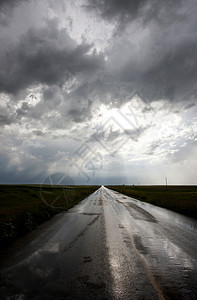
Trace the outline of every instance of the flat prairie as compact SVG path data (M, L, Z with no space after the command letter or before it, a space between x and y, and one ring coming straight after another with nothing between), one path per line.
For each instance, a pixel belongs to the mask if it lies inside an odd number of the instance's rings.
M193 218L197 219L197 186L193 186L171 185L167 186L161 185L139 186L131 185L133 186L125 185L118 186L107 186L116 191L131 197L135 198L144 202L150 203L160 207L166 208L182 214Z

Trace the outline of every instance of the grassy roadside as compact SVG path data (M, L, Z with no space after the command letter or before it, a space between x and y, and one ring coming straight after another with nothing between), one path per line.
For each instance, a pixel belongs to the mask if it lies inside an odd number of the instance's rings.
M131 197L135 198L144 202L146 202L165 208L169 209L187 216L197 219L197 186L166 186L151 186L107 186L116 191Z
M3 247L13 241L18 237L32 230L45 221L49 219L54 215L60 212L65 211L77 204L100 187L96 186L52 186L46 185L42 186L38 185L0 185L0 247Z

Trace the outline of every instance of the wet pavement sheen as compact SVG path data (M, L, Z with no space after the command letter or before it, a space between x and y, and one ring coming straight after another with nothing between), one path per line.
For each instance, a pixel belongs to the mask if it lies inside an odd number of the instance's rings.
M108 189L103 186L98 190L69 211L58 215L15 243L6 253L2 262L1 268L0 299L145 299L196 299L197 291L197 221L172 212L128 197Z

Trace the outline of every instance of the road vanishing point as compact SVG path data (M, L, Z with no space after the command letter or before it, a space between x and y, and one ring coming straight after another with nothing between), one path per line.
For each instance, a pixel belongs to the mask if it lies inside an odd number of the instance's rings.
M12 250L8 251L1 267L1 299L52 299L147 299L197 299L197 221L167 210L133 199L102 186L98 190L71 209L66 212L59 214L19 240L13 245Z

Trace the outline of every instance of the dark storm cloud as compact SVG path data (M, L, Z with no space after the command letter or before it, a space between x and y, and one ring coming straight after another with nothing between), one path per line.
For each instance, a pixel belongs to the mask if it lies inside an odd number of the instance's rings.
M113 41L113 45L108 52L109 56L108 65L108 73L104 74L102 80L98 81L96 87L102 92L107 89L111 94L113 99L119 100L127 97L135 91L141 94L146 101L159 100L179 101L196 100L197 96L197 44L196 29L197 23L196 18L197 6L195 1L152 1L96 1L95 4L91 1L91 7L99 10L103 18L107 18L110 21L118 20L122 24L127 25L127 32L117 29L118 33ZM128 24L138 16L143 17L146 23L146 27L138 20L132 27ZM155 23L147 23L153 19ZM146 40L146 34L149 32ZM138 47L139 51L135 50Z
M91 74L101 66L102 66L104 60L101 54L88 54L91 47L91 45L83 43L78 45L74 40L72 40L65 29L59 30L55 21L48 22L48 26L39 30L29 30L26 34L22 36L18 44L11 48L1 55L0 88L0 90L8 93L14 93L29 86L40 83L50 85L55 84L61 86L69 79L78 74L85 72Z
M18 5L20 2L25 1L29 1L27 0L0 0L0 10L3 10L7 8L5 7L12 7Z
M7 26L9 23L11 16L12 18L12 13L13 9L21 3L23 2L27 2L30 0L0 0L0 25L3 26Z
M109 56L108 65L108 72L106 73L94 83L94 90L99 91L101 96L107 95L111 94L111 99L115 99L119 101L127 97L135 91L148 101L164 99L170 101L191 100L195 101L197 97L197 42L196 31L197 23L196 18L197 6L195 1L191 0L187 1L177 0L173 1L167 0L138 0L134 1L126 0L122 1L116 0L88 0L87 8L91 11L94 10L103 18L117 25L116 28L116 37L112 41L113 46L108 51ZM147 39L143 34L143 30L151 33ZM134 51L136 47L140 48L138 52ZM138 39L142 35L143 39ZM127 30L124 33L125 26ZM121 60L125 62L120 64Z
M176 100L182 100L195 99L197 95L197 40L189 40L166 54L164 56L159 62L152 66L143 74L139 74L138 78L136 81L136 85L140 91L141 90L143 94L147 95L151 100L166 99L171 101ZM132 79L132 74L129 74L129 65L125 70L127 73L127 80Z
M70 37L65 29L58 29L57 20L48 21L47 26L38 30L31 29L20 38L19 42L11 47L1 54L0 62L1 66L0 75L0 91L14 94L32 85L41 84L48 85L43 90L43 97L45 101L46 107L55 107L61 102L56 89L61 88L66 81L77 78L78 82L74 84L70 94L63 98L72 98L77 101L91 99L91 101L97 100L107 103L116 101L120 104L135 91L141 94L147 101L163 99L171 100L190 99L195 100L197 93L197 43L195 38L186 30L189 23L186 12L187 6L183 1L177 0L172 3L168 0L164 1L147 0L135 1L126 1L110 0L98 1L89 0L89 8L98 10L102 17L111 21L118 20L119 24L126 24L142 15L150 20L158 20L162 18L169 21L164 25L161 21L159 27L155 26L149 29L154 37L147 41L141 48L145 48L143 55L147 59L140 59L140 53L132 54L135 46L135 38L120 32L116 39L111 40L109 47L105 50L109 60L104 62L104 55L94 52L90 52L92 45L85 43L78 44ZM73 119L78 122L84 119L79 117L80 109L84 109L83 105L69 109ZM196 23L195 18L191 17L190 31L194 32ZM145 52L148 44L152 44L152 53ZM192 1L188 1L188 11L192 12ZM178 24L175 28L167 27L174 22ZM26 114L27 110L21 109L18 114ZM141 22L136 29L140 36ZM125 57L125 62L121 65L118 61ZM177 36L171 31L178 32ZM126 43L132 40L133 44ZM118 49L117 43L121 44Z
M112 22L117 21L119 29L125 28L125 25L133 21L137 18L140 18L144 24L152 20L158 21L164 24L170 21L175 18L181 19L184 18L184 12L181 13L177 12L177 8L180 6L183 1L181 0L173 0L175 1L167 0L121 0L123 1L117 0L88 0L88 4L86 8L91 11L95 11L103 18L107 20Z
M131 20L137 16L139 12L141 7L143 7L144 4L148 2L148 0L132 0L134 1L128 0L121 0L123 1L115 0L88 0L89 4L87 8L91 10L95 10L99 12L103 18L111 20L117 19L117 20L126 22L128 20L132 21Z
M87 117L89 117L91 113L90 112L90 107L91 105L89 101L87 104L88 105L84 105L82 106L78 105L78 107L69 109L68 112L69 117L70 115L71 120L77 123L83 122L85 122L83 121L87 119Z
M145 70L142 60L136 65L135 58L129 57L123 65L116 69L111 69L111 65L107 68L107 72L103 73L103 77L99 77L95 80L83 86L83 93L84 97L94 99L97 94L102 102L117 101L119 103L123 103L123 99L125 99L131 95L138 94L143 101L148 103L155 100L167 100L172 102L181 101L196 101L197 97L197 40L189 39L191 40L183 41L178 46L176 45L167 51L164 44L164 50L160 49L161 60L154 59ZM75 90L75 94L81 95L80 90ZM110 57L108 64L116 63L112 60L110 63ZM121 56L121 50L117 50L118 54Z

